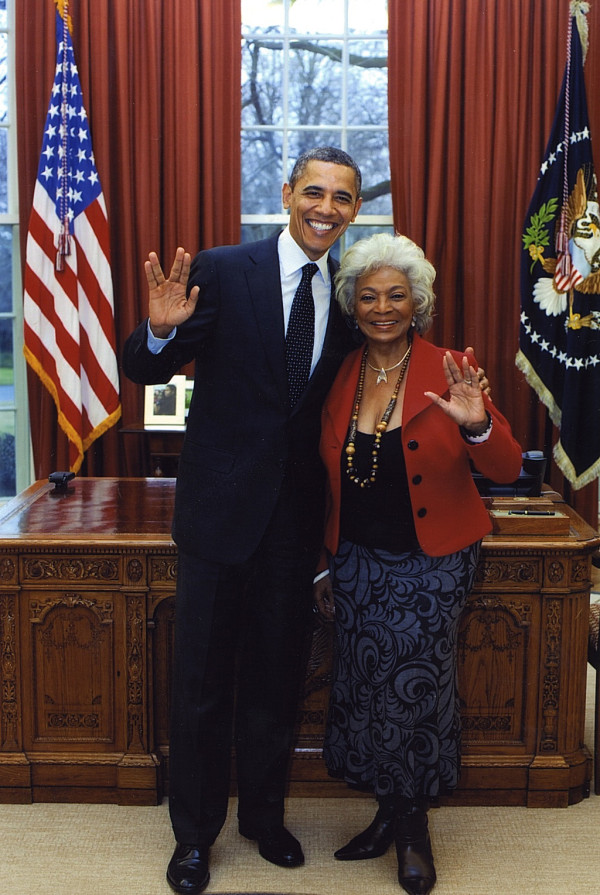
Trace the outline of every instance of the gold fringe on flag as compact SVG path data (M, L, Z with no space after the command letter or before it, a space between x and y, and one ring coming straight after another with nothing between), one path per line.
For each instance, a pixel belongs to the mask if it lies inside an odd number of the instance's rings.
M589 29L587 17L590 7L588 0L571 0L570 9L571 16L575 17L581 43L582 48L583 62L585 64L589 43Z

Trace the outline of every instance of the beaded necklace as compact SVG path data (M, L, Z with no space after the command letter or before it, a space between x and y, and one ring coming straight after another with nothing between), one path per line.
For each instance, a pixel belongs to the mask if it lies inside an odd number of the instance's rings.
M354 465L354 460L359 410L363 394L368 352L368 348L365 348L362 359L353 412L350 424L348 438L345 450L347 459L346 472L352 482L362 488L366 488L375 482L378 468L378 455L382 436L385 432L396 403L400 387L409 363L412 346L411 344L407 352L402 360L399 375L394 391L380 422L376 424L373 448L371 453L372 459L370 472L369 476L361 480Z

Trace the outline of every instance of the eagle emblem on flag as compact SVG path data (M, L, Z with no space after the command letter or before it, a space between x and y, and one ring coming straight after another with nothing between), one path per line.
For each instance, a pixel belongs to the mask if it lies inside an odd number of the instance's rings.
M590 169L580 168L577 174L574 188L557 218L563 223L567 235L566 249L558 253L558 257L545 257L545 248L550 244L549 227L554 221L553 213L558 207L558 200L550 199L532 219L523 237L524 247L528 250L534 264L539 262L547 276L539 276L533 287L534 300L548 316L568 315L566 326L575 329L586 326L596 329L600 328L600 309L593 309L582 315L578 309L575 292L591 295L600 295L600 208L598 197L596 177ZM564 235L559 234L558 245L564 240Z

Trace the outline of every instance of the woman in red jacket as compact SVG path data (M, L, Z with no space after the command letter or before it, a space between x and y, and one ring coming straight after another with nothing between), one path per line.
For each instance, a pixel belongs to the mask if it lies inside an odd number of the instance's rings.
M512 436L509 425L480 388L474 357L438 348L421 338L432 322L435 271L418 246L404 236L378 235L355 243L344 255L336 281L338 302L366 337L365 345L346 358L325 403L322 416L321 454L328 472L330 496L325 538L326 554L315 587L315 603L323 616L336 621L336 659L324 753L329 772L355 786L373 792L379 804L373 824L336 853L339 860L355 860L383 855L395 837L400 885L410 893L429 893L436 879L427 822L428 800L456 787L460 766L460 723L456 687L456 641L459 618L473 583L481 539L491 530L490 520L471 476L471 463L488 479L509 483L519 476L522 450Z

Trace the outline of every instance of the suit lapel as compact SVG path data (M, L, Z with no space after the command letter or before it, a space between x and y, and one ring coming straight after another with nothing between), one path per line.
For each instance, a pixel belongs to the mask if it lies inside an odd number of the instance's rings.
M318 381L327 366L327 356L334 346L336 341L338 321L336 312L337 308L335 302L333 280L333 273L335 269L329 263L329 270L331 277L331 283L330 300L326 330L321 354L307 385L305 392L309 391ZM303 395L300 400L305 396Z
M446 395L448 388L443 370L442 361L443 355L439 348L428 342L415 333L413 340L413 350L411 356L404 399L402 425L405 425L418 414L432 406L430 399L424 395L425 388L440 395Z
M363 352L362 348L347 358L327 398L326 411L330 420L331 432L334 437L333 447L343 445L346 438L352 412Z
M284 322L279 261L277 250L278 235L255 244L250 250L246 278L249 294L253 307L258 330L261 338L266 357L282 400L287 402L287 378L285 362Z

